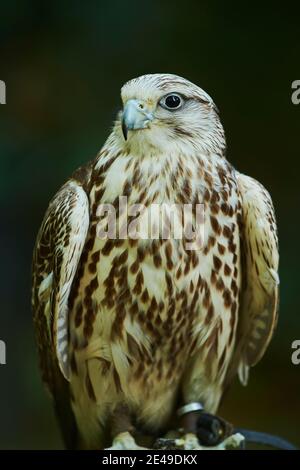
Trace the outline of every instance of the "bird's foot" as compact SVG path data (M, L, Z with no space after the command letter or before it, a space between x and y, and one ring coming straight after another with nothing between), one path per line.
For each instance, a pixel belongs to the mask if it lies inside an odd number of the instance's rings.
M196 435L192 433L187 433L182 437L175 440L176 447L181 449L188 450L224 450L235 449L240 448L244 438L241 434L237 433L232 435L228 437L222 442L217 445L213 446L207 446L201 445Z
M186 434L180 438L175 440L175 442L176 446L185 450L199 450L201 447L198 439L196 435L192 433L188 433Z
M104 450L144 450L147 448L137 445L134 439L130 433L128 432L123 432L119 434L113 439L112 447L107 448Z

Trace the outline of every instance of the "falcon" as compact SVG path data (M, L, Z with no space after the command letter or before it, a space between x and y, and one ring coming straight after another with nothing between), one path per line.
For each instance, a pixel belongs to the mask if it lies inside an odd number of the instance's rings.
M171 429L180 428L185 449L198 442L197 427L202 416L214 416L224 393L236 375L246 385L250 368L262 358L276 326L278 299L278 246L274 211L270 195L258 181L235 170L226 158L226 142L217 107L207 93L186 79L170 74L149 74L130 80L121 89L122 106L112 131L95 159L77 170L51 200L38 234L33 257L32 305L42 376L50 391L67 448L99 449L108 447L130 449L139 448L140 436L159 436ZM204 207L202 248L187 249L185 237L104 237L99 235L99 225L108 223L108 216L99 212L99 206L108 204L114 208L116 218L123 221L124 211L120 210L119 199L126 197L128 207L140 204L147 209L152 205L191 205L194 224L196 204ZM153 225L160 223L154 216Z

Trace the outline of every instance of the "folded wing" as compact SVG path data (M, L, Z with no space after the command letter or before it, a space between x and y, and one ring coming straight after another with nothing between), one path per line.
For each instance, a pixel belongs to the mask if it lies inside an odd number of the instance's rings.
M242 174L236 174L242 203L242 219L240 224L242 259L243 285L240 302L240 307L236 349L232 363L230 373L238 371L240 379L243 384L247 383L249 367L255 365L262 357L272 337L277 320L279 284L278 267L279 259L277 230L273 206L270 195L262 185L254 179Z

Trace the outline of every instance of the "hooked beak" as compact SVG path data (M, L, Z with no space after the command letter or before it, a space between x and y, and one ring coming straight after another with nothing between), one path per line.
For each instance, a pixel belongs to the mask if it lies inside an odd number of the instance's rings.
M149 110L143 101L138 100L134 99L129 99L124 107L122 118L122 129L123 135L125 140L127 140L128 130L136 130L143 129L147 128L149 124L153 119L153 113L149 111Z

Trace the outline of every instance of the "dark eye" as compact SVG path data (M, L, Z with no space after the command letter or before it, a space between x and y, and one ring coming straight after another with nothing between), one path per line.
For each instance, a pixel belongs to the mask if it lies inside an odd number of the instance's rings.
M162 98L162 99L160 102L161 106L162 106L165 108L174 110L179 108L182 106L183 102L183 100L181 96L177 94L173 93Z

